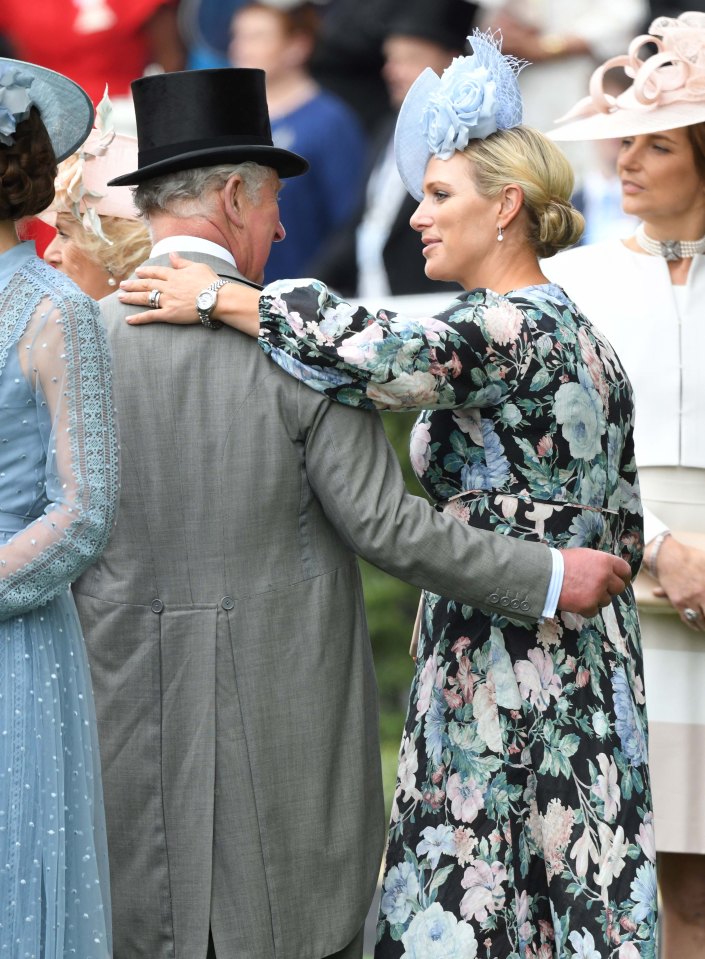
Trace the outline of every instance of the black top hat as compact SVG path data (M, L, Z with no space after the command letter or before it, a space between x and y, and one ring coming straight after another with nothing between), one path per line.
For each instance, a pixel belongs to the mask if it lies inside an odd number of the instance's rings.
M138 170L113 178L108 185L133 185L169 173L227 163L240 163L249 160L271 167L283 178L304 174L309 168L308 161L296 154L273 146L265 88L265 73L259 69L224 68L164 73L140 78L132 83L132 88L137 126L138 152Z

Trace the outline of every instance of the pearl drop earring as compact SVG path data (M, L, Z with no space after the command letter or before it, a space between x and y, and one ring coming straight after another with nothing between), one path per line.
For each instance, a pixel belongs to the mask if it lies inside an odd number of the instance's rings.
M109 276L107 282L107 283L110 287L114 287L117 285L117 281L114 276L113 276L111 271L108 270Z
M498 242L502 242L504 238L503 231L501 224L497 224L497 240Z

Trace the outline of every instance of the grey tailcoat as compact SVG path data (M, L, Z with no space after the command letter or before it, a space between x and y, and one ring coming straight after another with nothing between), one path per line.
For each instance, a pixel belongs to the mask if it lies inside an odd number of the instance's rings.
M98 711L111 863L116 959L204 959L210 923L218 959L318 959L345 947L362 925L375 887L384 839L375 678L355 553L403 579L470 604L503 610L516 599L529 619L539 617L550 577L550 554L544 546L472 530L408 493L377 415L339 406L289 377L268 360L254 341L230 330L156 325L134 329L123 322L128 310L113 296L101 303L114 355L114 387L121 435L122 487L118 522L105 553L74 588L87 643ZM238 276L225 261L190 253L224 276Z

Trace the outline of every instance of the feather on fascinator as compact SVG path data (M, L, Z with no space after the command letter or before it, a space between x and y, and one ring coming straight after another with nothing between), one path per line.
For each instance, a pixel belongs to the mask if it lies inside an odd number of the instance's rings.
M705 12L689 11L676 18L660 17L651 22L648 34L638 36L629 45L628 53L609 59L591 75L588 97L580 101L563 117L556 122L561 125L550 131L547 136L556 141L591 140L632 136L674 129L705 121ZM605 73L620 67L634 83L616 98L604 91ZM657 52L642 60L639 55L647 43L656 46Z
M103 232L100 216L108 216L137 220L139 215L133 203L131 190L127 187L108 187L107 181L136 165L138 150L136 138L116 133L113 126L112 107L107 91L97 108L95 127L80 150L60 164L55 183L55 200L39 217L54 226L58 212L68 212L81 222L85 230L95 234L106 243L112 243Z
M423 198L422 184L427 163L432 156L447 160L458 150L463 150L471 139L483 139L498 130L511 128L522 123L523 106L517 78L527 62L501 53L501 34L476 30L467 38L473 50L472 55L454 58L440 78L430 67L424 70L409 89L400 109L395 131L395 158L400 175L408 192L419 201Z

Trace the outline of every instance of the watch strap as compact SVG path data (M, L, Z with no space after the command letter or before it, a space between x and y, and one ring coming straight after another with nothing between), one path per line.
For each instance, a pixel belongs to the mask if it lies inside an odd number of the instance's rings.
M197 304L197 311L201 324L205 327L212 330L218 330L224 325L222 321L212 318L211 314L215 308L216 302L214 299L213 307L207 311L199 309ZM232 279L226 278L220 278L212 283L204 292L209 292L217 293L220 288L228 283L236 282Z

